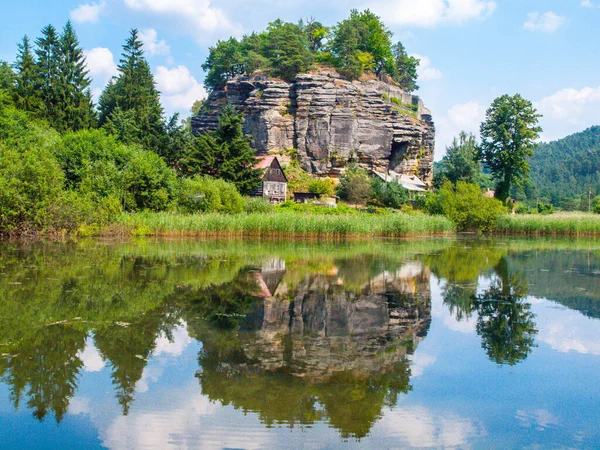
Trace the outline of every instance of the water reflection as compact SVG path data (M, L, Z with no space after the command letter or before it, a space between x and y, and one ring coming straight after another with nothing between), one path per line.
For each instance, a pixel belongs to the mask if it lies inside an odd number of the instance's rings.
M15 245L0 247L0 378L9 391L9 400L17 412L27 408L39 422L51 415L59 424L80 405L72 403L85 373L105 373L111 378L113 401L122 417L131 414L141 394L152 389L149 362L166 352L176 358L184 351L177 342L199 341L201 347L187 376L213 404L253 414L267 427L312 427L324 422L337 430L342 438L362 439L370 435L378 422L390 434L408 431L389 421L395 416L410 424L411 411L426 411L420 406L394 410L402 398L411 398L414 380L441 361L418 350L432 328L431 280L439 280L443 307L459 322L473 321L482 356L495 364L516 366L531 355L538 339L556 349L581 349L583 344L569 333L546 326L547 317L537 317L531 305L535 298L547 297L573 311L562 315L570 323L578 322L580 312L591 318L600 317L600 258L597 252L570 250L571 242L562 249L526 242L447 241L334 245L330 244L166 243L115 245L42 245L29 248ZM467 430L452 445L466 445L468 439L484 436L482 424L451 413ZM530 423L537 407L515 412L520 423ZM587 332L585 353L600 354L591 334ZM417 446L417 437L411 435L410 446Z

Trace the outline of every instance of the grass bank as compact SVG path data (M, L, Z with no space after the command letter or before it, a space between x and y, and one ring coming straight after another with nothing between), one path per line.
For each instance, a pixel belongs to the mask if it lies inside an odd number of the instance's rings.
M293 213L251 214L220 214L216 213L193 215L186 215L170 213L145 213L123 214L118 223L121 231L132 235L173 237L178 236L212 236L301 237L330 238L367 236L372 237L392 237L436 235L455 232L455 225L445 217L437 216L404 214L374 215L361 214L331 216Z
M533 235L537 236L550 235L575 236L583 236L600 235L600 215L595 214L577 213L560 213L551 215L504 215L499 218L496 232L509 235Z

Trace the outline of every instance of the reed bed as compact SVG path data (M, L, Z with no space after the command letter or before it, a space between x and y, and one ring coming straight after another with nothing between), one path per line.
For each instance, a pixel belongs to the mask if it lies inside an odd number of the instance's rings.
M290 213L256 214L221 214L217 213L190 215L171 213L145 213L124 214L118 222L127 232L134 235L159 236L236 236L279 237L303 237L330 238L367 236L372 237L390 237L439 235L455 231L455 225L446 218L438 216L398 214L380 215L359 214L355 215L319 215Z
M497 232L502 234L523 235L534 235L538 236L545 235L584 236L600 235L600 215L581 213L561 213L550 215L505 215L500 217L498 223Z

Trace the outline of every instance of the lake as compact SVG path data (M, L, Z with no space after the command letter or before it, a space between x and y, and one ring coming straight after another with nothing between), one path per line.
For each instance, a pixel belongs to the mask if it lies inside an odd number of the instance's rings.
M156 241L0 244L0 445L3 449L108 448L247 448L600 448L600 242L589 240L464 239L378 240L363 242Z

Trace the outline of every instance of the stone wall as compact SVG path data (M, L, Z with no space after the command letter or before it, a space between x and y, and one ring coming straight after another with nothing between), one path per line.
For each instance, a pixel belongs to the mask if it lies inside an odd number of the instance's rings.
M368 169L384 173L389 169L404 174L415 174L428 184L432 181L435 132L431 114L418 97L406 93L396 86L376 80L350 82L335 72L323 70L300 75L290 83L261 76L240 77L227 83L226 88L210 93L206 110L192 119L193 130L199 133L216 128L219 110L227 103L246 113L244 130L251 137L258 154L278 153L285 149L296 149L301 166L310 173L320 176L339 176L351 159ZM411 108L399 106L386 99L395 97L407 105L415 105Z

